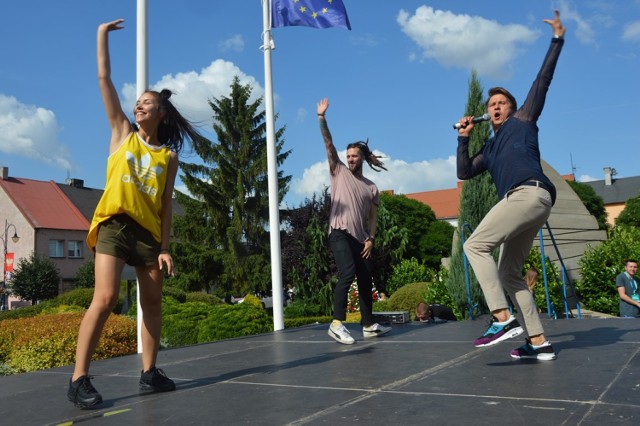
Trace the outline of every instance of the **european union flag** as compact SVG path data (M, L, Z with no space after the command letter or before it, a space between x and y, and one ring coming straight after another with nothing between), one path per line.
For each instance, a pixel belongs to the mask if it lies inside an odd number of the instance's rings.
M322 29L326 28L339 27L345 28L351 30L351 28L345 7L342 0L272 0L272 5L271 12L272 28L290 26L307 26Z

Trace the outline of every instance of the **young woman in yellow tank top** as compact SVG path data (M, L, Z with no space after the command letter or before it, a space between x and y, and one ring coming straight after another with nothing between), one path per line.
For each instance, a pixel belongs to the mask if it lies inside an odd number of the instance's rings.
M123 110L112 80L108 40L108 33L122 28L123 19L99 25L97 33L97 54L99 86L111 132L105 191L96 209L86 242L95 252L95 289L92 302L83 319L79 331L74 372L69 384L68 399L81 409L102 403L102 397L92 385L88 373L90 362L106 321L117 301L123 269L126 263L135 267L139 284L140 302L143 313L142 342L142 369L139 387L142 392L162 392L175 390L175 385L156 364L161 332L161 312L163 267L170 276L175 273L169 245L172 210L172 194L178 167L178 153L182 150L184 140L192 141L201 137L192 124L181 115L169 100L172 93L168 90L144 92L138 99L133 112L135 124L130 122Z

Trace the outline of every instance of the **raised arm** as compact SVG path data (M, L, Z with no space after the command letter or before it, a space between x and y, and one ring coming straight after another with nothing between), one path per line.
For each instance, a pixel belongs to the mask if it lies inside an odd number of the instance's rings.
M566 30L560 19L558 10L556 10L554 19L546 19L543 21L551 26L553 33L553 38L540 70L531 88L525 101L522 106L514 115L524 121L536 122L541 114L545 103L546 97L564 41L564 37Z
M98 78L100 90L105 110L112 132L110 144L110 152L114 152L113 151L130 131L130 126L129 121L122 109L121 104L111 78L111 69L108 38L109 32L125 28L121 25L124 19L119 19L114 21L102 24L98 27L97 36L97 54Z
M320 128L323 137L328 159L330 171L333 174L338 163L340 162L337 151L333 143L332 138L327 123L325 115L329 105L328 98L325 98L317 103L317 115L319 120Z

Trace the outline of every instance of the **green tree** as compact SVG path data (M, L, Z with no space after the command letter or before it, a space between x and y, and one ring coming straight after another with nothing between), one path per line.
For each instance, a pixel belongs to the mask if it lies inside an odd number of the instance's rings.
M453 236L455 232L455 228L445 221L436 220L430 224L427 234L421 237L421 246L425 248L425 256L424 261L426 265L436 271L440 269L441 263L443 258L447 258L451 256Z
M464 182L461 193L457 238L454 241L449 272L446 283L454 302L461 312L469 313L469 309L467 296L466 279L461 241L462 234L467 239L471 232L480 222L487 213L498 201L497 192L490 175L486 172ZM483 89L475 71L473 69L469 83L469 90L464 115L481 116L486 109L483 99ZM469 147L469 154L473 155L480 150L490 135L489 123L479 123L472 132ZM468 268L471 298L471 305L476 306L481 311L486 311L486 304L479 285L471 267Z
M386 208L394 217L399 228L406 229L407 233L411 237L407 239L407 244L402 257L406 259L414 258L434 269L439 269L441 257L448 257L451 251L451 237L453 233L453 228L447 224L443 226L434 224L440 223L431 207L419 201L408 198L404 195L395 195L383 193L379 196ZM444 246L441 244L442 230L446 235L447 226L451 229L448 235L443 237L448 240Z
M20 259L11 282L11 292L23 300L28 300L34 305L39 301L51 299L58 295L58 288L61 280L61 276L57 266L48 257L32 252L31 257Z
M95 287L95 263L93 258L82 264L78 271L76 275L76 288L91 288Z
M407 229L398 225L398 215L390 212L387 207L386 198L381 196L380 204L378 207L378 213L377 230L373 254L374 267L373 276L376 289L382 291L387 291L387 283L395 265L399 263L403 257L409 240Z
M640 196L636 196L627 200L624 208L620 214L615 220L616 226L629 226L637 228L640 228Z
M615 279L618 274L624 271L624 263L626 259L640 259L640 228L630 227L617 227L612 230L608 240L595 247L589 247L585 252L579 262L581 273L581 279L575 287L585 308L599 312L615 315L619 315L618 296L616 288Z
M583 183L572 181L567 181L567 182L581 200L590 214L596 218L600 230L604 230L608 229L607 220L607 213L605 209L604 201L602 197L598 196L592 187Z
M205 139L194 141L194 149L203 163L180 162L181 178L193 198L191 202L185 202L185 220L176 220L174 228L183 250L190 253L182 260L177 258L178 270L193 270L205 259L213 260L216 270L223 269L212 284L210 275L206 284L216 286L225 293L242 292L248 287L256 286L254 290L267 290L270 279L266 266L269 262L269 238L267 230L269 218L268 175L265 112L260 110L262 98L251 101L252 85L240 85L239 77L234 77L229 97L214 98L209 104L213 111L214 127L218 142L214 143ZM275 140L278 166L284 162L291 151L283 151L285 127L276 130ZM279 203L286 193L291 176L284 176L283 171L278 171ZM207 247L196 251L191 245ZM256 256L263 257L265 261L257 261ZM207 228L203 230L194 229L203 225ZM179 196L181 202L185 201L184 196ZM219 251L215 255L211 250Z

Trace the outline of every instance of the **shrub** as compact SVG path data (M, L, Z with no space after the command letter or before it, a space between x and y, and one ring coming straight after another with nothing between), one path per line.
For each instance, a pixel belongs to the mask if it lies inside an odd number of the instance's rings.
M61 279L60 271L55 263L47 256L32 252L29 258L23 258L19 260L11 282L11 292L23 300L30 301L32 305L36 305L38 301L52 299L58 295L58 285Z
M180 304L165 297L163 309L162 345L170 347L181 346L262 333L273 330L272 321L262 306L262 302L254 296L248 296L243 303L232 305L223 304L212 306L202 302L191 302Z
M398 289L408 283L425 282L433 281L435 273L415 258L411 258L410 260L404 259L397 265L393 268L386 286L386 290L390 296Z
M212 308L208 304L201 302L190 302L182 304L169 303L163 306L162 345L171 347L182 346L198 343L198 328L200 323L208 317Z
M18 309L12 310L0 311L0 321L7 320L15 319L32 317L40 314L50 301L49 301L33 306L28 306L22 307Z
M286 307L284 309L284 313L285 319L290 318L315 317L324 316L321 307L316 303L311 303L304 299L298 299L300 300L295 300Z
M169 296L173 298L177 301L181 303L187 302L186 301L186 292L178 288L165 285L163 285L162 291L162 295L165 296Z
M91 258L80 266L76 275L76 288L91 288L95 287L95 262L93 258Z
M205 303L209 305L218 305L224 302L218 297L214 295L202 292L186 292L186 302L200 302Z
M0 362L4 362L11 370L19 373L39 370L72 364L74 361L78 330L83 314L77 313L64 313L60 314L42 315L37 317L8 320L0 330ZM111 315L106 322L100 341L93 356L94 360L110 358L135 353L137 348L136 337L136 323L120 315Z
M285 317L284 321L284 325L286 329L299 327L312 324L328 324L332 321L332 317L328 316L317 316L315 317L305 317L287 318Z
M227 305L220 305L212 308L211 314L198 325L198 343L258 334L273 331L273 326L270 318L262 307L256 307L246 303L241 303L233 306Z
M391 305L390 298L388 298L384 300L378 300L377 302L373 303L373 311L376 312L387 312L392 310Z
M624 228L616 227L612 232L608 240L595 247L589 247L579 262L581 269L581 279L576 285L576 289L585 307L595 311L613 315L619 315L619 298L616 288L615 281L616 275L624 271L624 260L629 258L640 259L640 228Z
M465 318L465 316L454 302L446 285L446 277L439 275L437 275L432 282L427 285L427 289L423 295L423 301L428 304L440 304L451 308L457 318L460 319ZM413 315L414 310L410 311ZM440 273L444 272L444 268Z
M389 299L389 306L391 311L409 311L412 315L415 311L415 308L418 303L424 300L424 296L428 288L429 283L423 282L419 282L415 283L407 284L397 290Z

